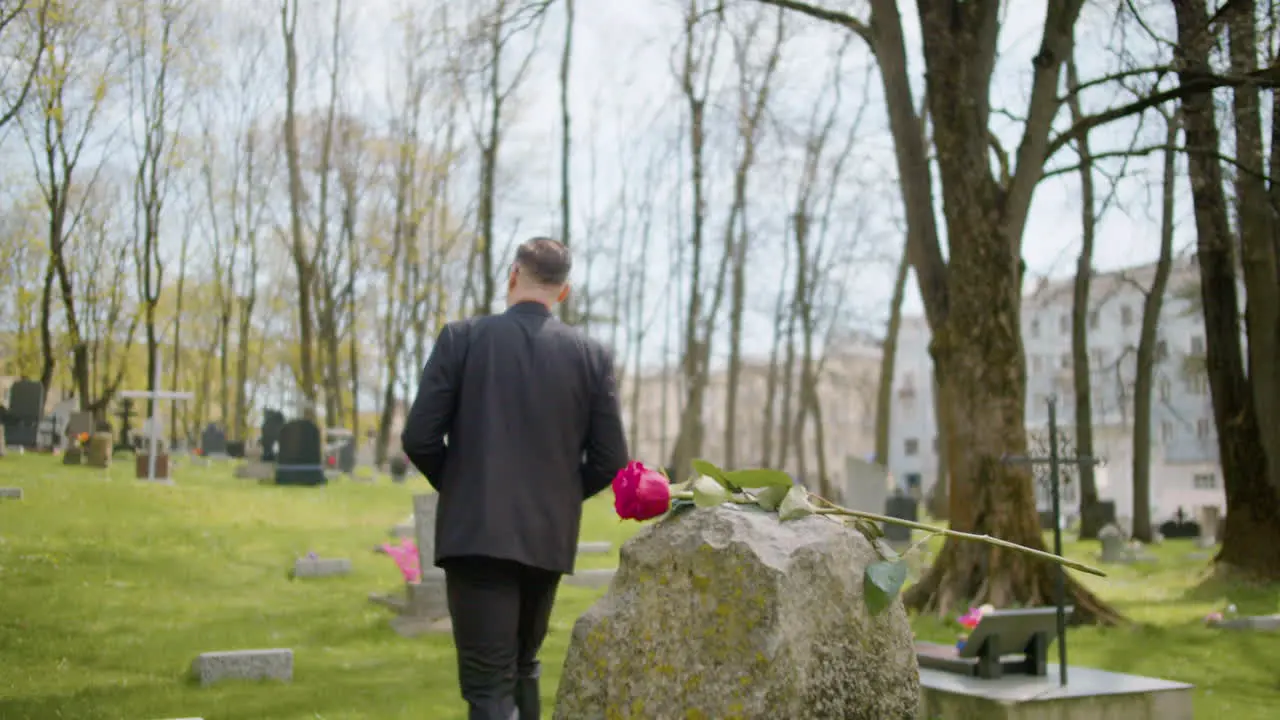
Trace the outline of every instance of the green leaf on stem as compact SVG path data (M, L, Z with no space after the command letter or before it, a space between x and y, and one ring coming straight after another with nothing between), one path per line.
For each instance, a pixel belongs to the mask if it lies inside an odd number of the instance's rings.
M706 475L701 475L694 480L693 487L693 500L697 507L702 508L715 507L723 504L729 500L730 496L729 492L721 483Z
M790 491L789 487L767 487L754 494L754 498L756 503L761 509L772 512L777 510L784 499Z
M667 513L667 518L674 517L695 507L695 503L691 500L681 498L677 498L672 500Z
M781 471L761 468L762 469L747 469L731 471L725 474L726 481L738 487L750 489L779 487L788 490L794 486L792 478L786 473Z
M813 514L815 510L809 500L809 495L806 489L798 485L793 485L781 502L779 508L779 520L786 521L802 518Z
M705 460L699 459L695 459L691 461L692 467L697 476L703 476L711 478L724 487L732 489L724 471L714 464Z
M864 574L864 596L869 612L873 615L883 612L895 599L905 583L908 571L906 561L898 560L877 562L868 566Z
M875 542L875 540L884 536L883 530L878 523L862 518L854 518L854 526L870 541Z

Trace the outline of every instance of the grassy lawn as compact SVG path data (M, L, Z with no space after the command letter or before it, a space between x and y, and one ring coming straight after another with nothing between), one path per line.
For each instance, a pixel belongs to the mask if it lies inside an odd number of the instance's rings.
M118 463L110 472L62 467L54 457L11 455L0 460L0 485L25 488L25 501L0 500L0 720L44 720L52 718L142 720L169 718L312 720L426 718L445 720L465 717L456 694L451 643L446 636L400 639L387 626L389 612L367 602L368 593L396 588L400 576L389 559L370 551L411 509L410 495L427 487L424 482L402 486L337 483L325 489L277 488L231 478L231 464L179 468L177 487L151 486L131 480L131 463ZM1272 718L1280 701L1280 643L1275 635L1205 629L1201 617L1231 601L1247 612L1278 612L1280 589L1221 588L1201 581L1205 561L1186 558L1195 551L1189 543L1169 542L1155 550L1159 563L1115 568L1113 576L1091 584L1140 624L1115 630L1079 629L1070 634L1071 663L1195 682L1197 717ZM291 685L232 683L201 689L186 679L190 660L204 650L287 647L295 651L295 680ZM547 667L543 690L549 710L572 622L602 591L567 587L562 590L544 656ZM291 582L286 575L294 556L308 552L353 558L354 572L348 577ZM622 542L637 526L616 521L607 497L590 503L582 539ZM933 619L921 619L916 628L924 638L951 639L956 631ZM583 558L582 567L613 566L617 555ZM1081 546L1070 549L1084 560L1090 551Z

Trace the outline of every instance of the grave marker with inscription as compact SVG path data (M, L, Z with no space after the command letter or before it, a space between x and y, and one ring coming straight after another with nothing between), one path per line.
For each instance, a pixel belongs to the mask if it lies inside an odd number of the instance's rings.
M327 483L323 463L320 431L316 424L306 419L298 419L285 424L281 430L277 463L275 470L275 484L282 485L320 486Z

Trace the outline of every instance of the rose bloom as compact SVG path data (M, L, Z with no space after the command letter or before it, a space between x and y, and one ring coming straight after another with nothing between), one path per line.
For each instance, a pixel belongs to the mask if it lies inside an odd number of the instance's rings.
M666 477L660 473L648 468L640 461L632 461L617 473L612 483L612 487L615 497L615 511L621 519L647 520L661 515L669 509L671 501L670 485Z

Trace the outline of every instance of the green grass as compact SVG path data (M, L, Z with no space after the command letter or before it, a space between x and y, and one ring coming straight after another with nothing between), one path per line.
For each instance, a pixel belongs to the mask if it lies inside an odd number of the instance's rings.
M389 559L370 551L411 509L410 496L427 486L339 482L325 489L277 488L231 478L231 464L177 469L178 486L153 486L131 480L131 464L120 462L110 472L61 466L54 457L11 455L0 460L0 485L25 488L25 501L0 500L0 720L93 719L145 720L197 716L207 719L332 720L465 717L456 693L453 649L447 636L401 639L388 628L389 612L367 602L368 593L396 589L400 577ZM1205 561L1187 560L1191 544L1171 542L1156 550L1159 564L1114 568L1113 576L1091 584L1141 625L1118 629L1081 628L1070 632L1071 663L1195 682L1197 717L1272 718L1280 696L1280 644L1275 635L1207 630L1202 616L1233 601L1245 612L1277 612L1278 589L1222 587L1201 581ZM290 646L296 652L293 684L230 683L202 689L186 679L190 660L204 650ZM550 709L572 622L603 591L566 587L561 591L546 648L543 692ZM307 552L354 558L354 572L348 577L291 582L285 577L294 556ZM588 504L582 539L622 542L637 525L618 523L605 496ZM934 619L919 619L916 628L923 637L949 641L956 630ZM617 552L613 556L583 557L582 567L613 566ZM1072 554L1087 560L1084 546L1072 546Z

